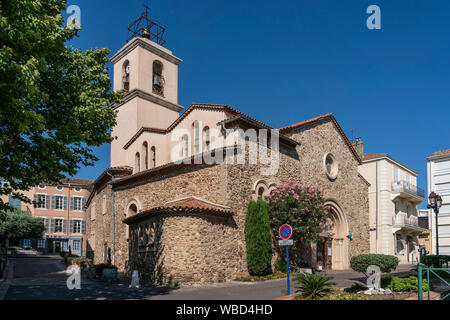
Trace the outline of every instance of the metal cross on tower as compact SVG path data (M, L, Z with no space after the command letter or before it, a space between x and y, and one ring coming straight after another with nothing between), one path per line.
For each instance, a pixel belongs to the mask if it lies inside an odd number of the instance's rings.
M149 13L149 6L145 3L145 12L141 13L140 17L129 24L127 30L127 43L131 40L136 37L146 38L162 46L166 47L166 27L160 22L154 19L150 18Z

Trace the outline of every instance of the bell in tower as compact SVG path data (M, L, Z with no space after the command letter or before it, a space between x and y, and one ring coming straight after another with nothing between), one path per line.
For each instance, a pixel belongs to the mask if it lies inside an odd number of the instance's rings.
M144 130L151 128L165 130L176 120L183 109L178 103L178 66L182 61L166 48L166 29L164 25L149 16L149 8L145 6L146 10L142 13L140 17L129 24L126 43L110 60L114 65L114 91L125 90L126 94L123 103L112 106L117 112L117 124L112 130L112 135L117 137L111 144L111 166L132 165L128 155L135 154L140 150L130 151L135 146L129 147L133 137Z
M163 24L156 20L149 17L149 8L146 4L145 7L146 11L142 13L140 17L129 24L128 28L127 39L127 43L136 36L148 39L164 47L166 46L166 28Z

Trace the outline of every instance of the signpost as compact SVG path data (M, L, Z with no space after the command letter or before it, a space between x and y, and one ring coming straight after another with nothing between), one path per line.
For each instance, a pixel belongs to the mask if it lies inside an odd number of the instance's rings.
M293 244L293 240L289 240L292 235L292 228L289 224L285 224L281 226L279 230L279 234L282 239L283 240L279 240L279 245L282 246L286 246L286 254L287 274L287 287L288 295L290 295L290 287L289 266L289 246Z

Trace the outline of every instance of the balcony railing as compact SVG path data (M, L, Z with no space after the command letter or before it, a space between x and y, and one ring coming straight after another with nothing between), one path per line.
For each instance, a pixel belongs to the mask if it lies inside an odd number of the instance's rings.
M424 190L409 182L405 181L396 181L398 182L393 182L392 187L392 191L403 192L404 192L417 196L424 198L425 198L425 194Z
M396 218L395 216L394 219L394 225L405 226L410 226L419 227L418 221L418 217L416 216L409 216L409 217L403 214L397 214Z

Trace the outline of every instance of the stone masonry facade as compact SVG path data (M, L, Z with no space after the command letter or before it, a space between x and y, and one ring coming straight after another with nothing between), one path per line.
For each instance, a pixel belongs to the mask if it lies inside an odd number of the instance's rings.
M134 175L109 183L95 191L89 202L87 232L88 240L95 263L105 262L106 248L112 247L112 185L114 189L115 202L115 250L114 263L123 271L126 262L148 275L155 282L188 285L232 280L248 274L246 260L246 247L244 234L247 205L254 195L255 182L264 181L269 185L293 181L318 187L327 199L337 204L345 215L349 230L354 236L348 243L348 259L361 253L369 253L369 220L368 183L358 175L358 161L330 117L292 130L289 134L290 138L300 143L295 148L280 145L280 168L274 176L261 175L261 164L242 164L192 165L175 167L165 170L156 170L147 174ZM130 205L135 205L138 213L180 198L192 196L229 207L233 210L233 215L229 217L191 213L185 214L160 214L130 226L121 222L130 215ZM137 230L141 224L153 225L155 242L153 246L142 251L136 244L139 236ZM339 176L334 180L329 180L324 167L324 155L331 152L339 162ZM315 252L314 243L311 252Z

